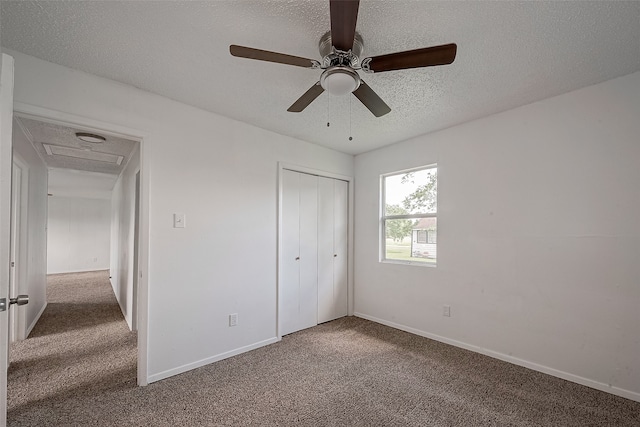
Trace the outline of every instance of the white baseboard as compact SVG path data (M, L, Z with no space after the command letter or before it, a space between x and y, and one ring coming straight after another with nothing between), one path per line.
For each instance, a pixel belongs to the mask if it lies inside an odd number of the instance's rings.
M602 391L635 401L640 402L640 393L635 392L613 386L566 372L532 362L494 351L420 330L364 314L355 312L354 316L358 317L421 336L478 353L514 364L582 385Z
M276 337L269 339L236 349L181 366L155 374L148 376L148 382L149 384L166 378L192 370L230 357L281 341Z
M47 275L67 274L89 272L107 271L110 269L107 267L102 267L98 268L93 268L77 270L61 271L51 272L47 271Z
M29 337L29 335L39 320L47 306L47 302L45 302L42 307L41 309L35 317L34 321L30 324L25 332L25 339Z

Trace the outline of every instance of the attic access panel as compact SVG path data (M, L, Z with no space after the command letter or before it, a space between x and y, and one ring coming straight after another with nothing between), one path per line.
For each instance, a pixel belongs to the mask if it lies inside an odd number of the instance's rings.
M120 165L124 159L124 156L94 151L87 149L79 149L42 143L48 155L53 156L61 156L74 158L78 159L94 161Z

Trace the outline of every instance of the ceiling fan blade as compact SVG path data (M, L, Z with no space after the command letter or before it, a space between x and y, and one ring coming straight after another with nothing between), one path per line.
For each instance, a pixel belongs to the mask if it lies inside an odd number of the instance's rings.
M292 112L300 112L302 111L321 94L323 93L324 89L320 84L320 82L318 81L296 101L289 107L287 111Z
M423 67L451 64L454 60L456 55L457 48L456 44L445 44L447 45L436 46L377 56L370 58L368 65L370 71L377 72ZM366 64L368 58L362 61Z
M317 65L317 61L305 58L285 54L269 51L235 45L230 45L230 52L233 56L245 58L265 61L308 68L312 68Z
M357 17L359 5L359 0L330 0L331 39L334 47L339 50L345 51L349 51L353 46L355 36Z
M376 117L380 117L390 112L391 110L389 106L363 81L361 79L361 83L358 89L356 89L353 93Z

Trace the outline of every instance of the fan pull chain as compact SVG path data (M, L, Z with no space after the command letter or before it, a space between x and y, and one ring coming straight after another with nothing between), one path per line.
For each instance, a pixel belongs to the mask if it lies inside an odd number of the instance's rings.
M349 128L350 126L349 133L349 141L351 141L353 140L352 135L352 98L353 97L349 96Z
M327 91L327 127L330 127L330 95Z

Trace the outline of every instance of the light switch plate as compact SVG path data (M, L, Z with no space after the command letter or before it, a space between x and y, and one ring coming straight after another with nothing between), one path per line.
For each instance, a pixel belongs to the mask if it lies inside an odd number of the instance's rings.
M174 213L174 228L185 228L186 226L186 217L184 213Z

